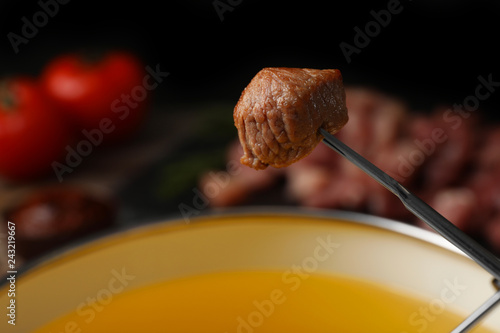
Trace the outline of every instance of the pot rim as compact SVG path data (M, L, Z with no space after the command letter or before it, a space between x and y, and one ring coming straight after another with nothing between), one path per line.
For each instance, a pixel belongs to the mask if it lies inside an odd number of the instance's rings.
M138 223L132 225L120 226L93 234L70 243L25 263L17 270L16 280L33 271L48 264L53 263L69 255L76 255L81 250L98 242L102 242L126 234L134 233L168 224L172 226L178 226L202 223L206 220L212 220L217 217L244 216L285 216L336 219L360 225L368 226L389 231L414 238L464 256L473 260L440 235L436 233L408 223L378 216L352 211L292 206L273 206L245 206L209 209L201 212L190 220L186 222L181 215L175 214ZM3 278L0 282L1 289L9 282Z

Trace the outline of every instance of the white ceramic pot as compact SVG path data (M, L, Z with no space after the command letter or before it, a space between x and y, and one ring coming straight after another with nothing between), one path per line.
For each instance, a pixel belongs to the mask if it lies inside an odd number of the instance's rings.
M30 332L70 312L78 313L84 319L82 304L93 298L101 298L105 304L119 293L170 280L220 272L257 270L262 271L271 270L284 272L298 264L308 271L320 274L338 274L372 282L407 294L415 295L425 300L434 321L439 319L439 312L444 308L465 317L496 292L490 275L438 235L403 223L357 213L283 208L252 209L217 212L193 219L190 223L175 219L141 226L107 235L61 251L29 266L17 275L15 284L16 326L10 325L4 313L0 327L2 332ZM425 331L421 309L416 309L404 319L411 325L408 333ZM488 314L482 325L494 332L500 332L500 307ZM0 307L7 314L9 284L4 281L0 291ZM85 332L85 321L64 328L68 332ZM378 306L384 306L384 300L380 298ZM106 316L106 309L98 315Z

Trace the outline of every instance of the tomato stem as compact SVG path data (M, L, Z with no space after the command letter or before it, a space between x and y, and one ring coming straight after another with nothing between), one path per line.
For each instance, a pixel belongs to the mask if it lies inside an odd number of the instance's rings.
M12 93L9 88L9 84L8 80L1 80L0 83L0 100L1 108L5 111L9 112L13 112L14 109L16 105L15 99Z

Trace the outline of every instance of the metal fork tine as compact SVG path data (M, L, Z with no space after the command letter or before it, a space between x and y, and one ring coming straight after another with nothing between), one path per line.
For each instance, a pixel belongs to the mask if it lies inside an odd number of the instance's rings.
M499 290L491 297L475 311L450 333L465 333L470 331L480 320L500 302L500 290ZM498 289L498 282L499 281L495 280L495 285L496 283Z
M500 260L474 240L458 228L418 197L409 191L393 178L384 172L325 130L319 129L324 138L323 142L328 146L350 161L398 197L409 211L419 218L453 244L486 270L497 279L494 281L500 281ZM472 314L459 326L450 333L465 333L474 325L489 311L500 302L500 290L484 304Z
M322 128L321 133L324 137L323 142L353 163L399 198L410 212L419 218L478 263L498 280L500 280L500 260L490 252L450 222L426 203L401 185L401 184L360 155Z

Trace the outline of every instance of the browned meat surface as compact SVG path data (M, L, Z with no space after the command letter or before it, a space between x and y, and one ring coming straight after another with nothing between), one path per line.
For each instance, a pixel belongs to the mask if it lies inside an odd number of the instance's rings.
M319 134L319 129L323 128L333 134L340 130L348 120L347 110L345 104L345 94L340 71L333 69L320 70L314 69L284 68L264 68L255 76L244 90L234 110L234 120L244 152L241 162L255 169L264 169L268 166L279 167L285 167L297 161L310 154L323 137Z

